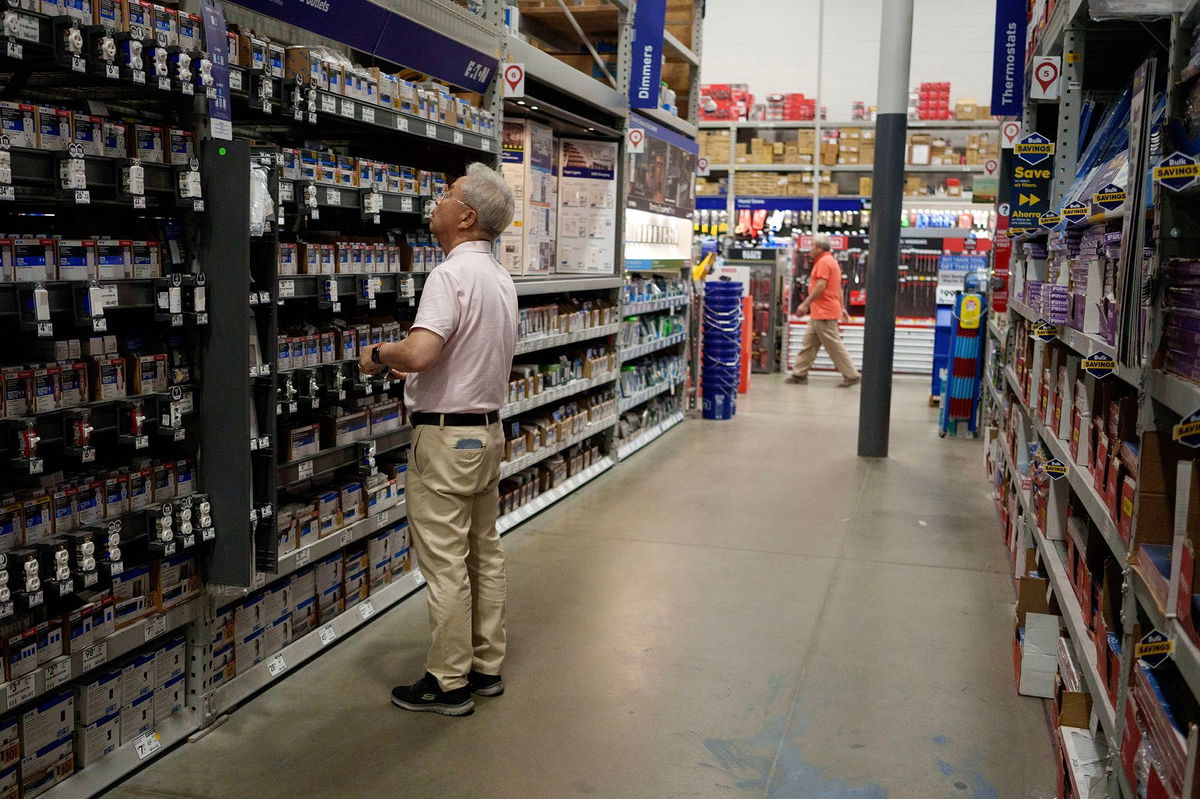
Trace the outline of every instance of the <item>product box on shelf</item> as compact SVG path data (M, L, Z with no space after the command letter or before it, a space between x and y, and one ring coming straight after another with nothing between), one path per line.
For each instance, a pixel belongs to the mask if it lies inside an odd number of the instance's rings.
M342 557L339 552L323 560L316 566L316 586L318 601L318 623L326 623L344 610L343 583L343 564Z
M557 227L557 182L554 177L554 141L552 129L531 120L505 120L501 160L501 172L520 200L512 223L501 237L501 262L510 273L519 275L551 273L555 263L555 238Z
M317 576L315 567L310 567L294 573L290 582L290 598L291 604L289 611L292 622L292 635L295 640L316 628L318 617L317 590Z
M34 105L4 101L0 101L0 118L5 134L9 136L10 146L31 149L36 149L38 145L38 136L37 113Z
M120 711L121 721L120 730L121 746L127 745L154 728L154 693L152 691L141 696L130 703L123 706Z
M186 699L184 675L180 675L172 678L155 690L154 699L154 719L156 724L165 720L174 714L182 711Z
M112 578L112 590L114 602L115 627L122 630L158 609L153 588L153 577L149 566L132 567Z
M15 716L0 720L0 770L6 770L20 762L20 736L19 721Z
M81 722L77 731L77 739L75 753L77 764L81 769L93 765L105 756L113 752L120 744L120 728L121 712L117 709L90 722Z
M128 705L144 695L152 693L155 686L157 659L156 652L140 652L123 662L121 684L121 705Z
M76 683L76 692L75 711L78 723L82 726L90 725L111 714L118 712L122 704L123 678L123 669L119 667L106 667L88 675L80 682Z
M21 784L21 796L27 799L41 795L57 784L69 778L75 771L73 737L69 731L65 736L36 749L22 749L24 755L20 766Z
M26 754L37 751L61 739L65 736L69 738L75 725L74 693L70 689L41 697L34 705L23 712L20 721L21 751Z

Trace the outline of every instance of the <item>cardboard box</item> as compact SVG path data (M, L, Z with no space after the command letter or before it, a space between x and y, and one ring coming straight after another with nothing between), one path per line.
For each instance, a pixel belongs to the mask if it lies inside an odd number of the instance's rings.
M156 724L160 723L176 713L181 712L184 706L186 697L185 686L185 676L181 674L155 689L154 698L154 720Z
M122 667L110 667L88 675L75 685L76 697L74 708L78 723L83 726L89 725L113 713L118 712L122 704L122 691L123 671ZM88 645L82 644L80 649Z
M154 721L155 697L153 691L140 697L131 703L122 707L120 711L121 724L120 735L120 745L124 746L130 744L146 733L153 730Z
M0 721L0 770L5 770L20 763L20 738L19 721L15 716Z
M76 760L80 768L86 768L112 752L120 745L120 728L121 714L118 710L79 729L76 748Z
M38 129L38 149L50 151L63 151L67 150L72 141L73 116L70 111L40 107L36 109Z
M38 699L35 704L22 714L20 723L21 743L21 752L26 753L34 752L65 737L70 738L75 723L74 692L67 690L46 695Z
M50 743L37 750L26 750L20 767L21 781L21 794L24 799L31 799L44 793L57 784L70 777L74 772L73 737L69 732L65 737Z
M1059 616L1029 611L1025 615L1025 628L1018 628L1015 645L1018 649L1017 662L1018 694L1053 699L1058 670L1057 643L1059 636Z

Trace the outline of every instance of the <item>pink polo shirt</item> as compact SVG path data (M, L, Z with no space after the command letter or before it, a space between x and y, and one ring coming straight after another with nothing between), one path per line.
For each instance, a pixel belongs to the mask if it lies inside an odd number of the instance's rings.
M405 401L409 412L454 413L481 413L497 410L506 402L516 339L518 318L516 292L511 277L493 256L491 242L475 241L457 245L426 280L413 327L426 329L441 337L445 343L437 362L426 371L408 376L405 387Z

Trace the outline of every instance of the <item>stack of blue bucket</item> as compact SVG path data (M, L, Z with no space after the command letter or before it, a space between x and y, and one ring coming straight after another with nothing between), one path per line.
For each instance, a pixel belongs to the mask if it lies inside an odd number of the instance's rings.
M715 281L706 283L703 326L703 355L701 375L703 405L702 414L704 419L729 420L736 411L736 399L741 367L742 309L743 284L739 282Z

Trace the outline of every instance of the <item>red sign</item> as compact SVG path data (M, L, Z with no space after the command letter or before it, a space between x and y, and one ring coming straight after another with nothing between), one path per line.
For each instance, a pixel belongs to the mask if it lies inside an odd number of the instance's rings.
M849 237L842 235L829 235L830 247L832 251L846 250L849 246ZM813 239L813 235L800 235L798 241L798 248L802 251L809 251L812 249Z

